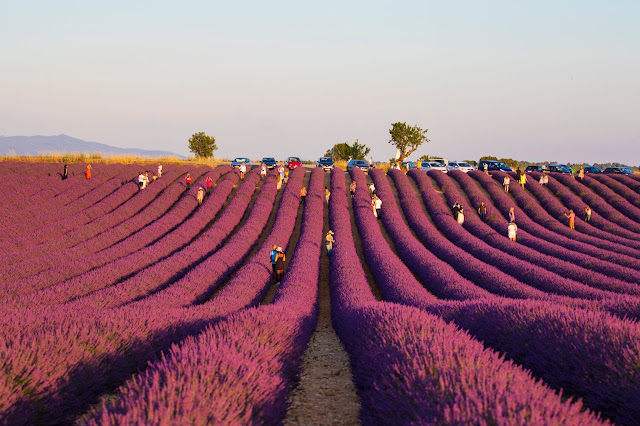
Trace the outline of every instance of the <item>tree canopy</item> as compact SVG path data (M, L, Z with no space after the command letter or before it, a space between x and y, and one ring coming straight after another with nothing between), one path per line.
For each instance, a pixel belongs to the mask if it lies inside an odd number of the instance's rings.
M398 160L397 158L398 163L401 163L414 152L424 143L430 141L426 136L428 129L424 129L424 130L417 126L409 126L403 122L392 123L392 127L389 131L391 138L389 142L399 150L400 154Z
M331 149L327 150L325 154L326 157L331 157L334 161L347 160L351 157L353 159L357 159L364 160L371 150L363 144L359 144L357 139L352 146L345 142L337 144Z
M205 157L203 158L213 157L213 153L217 148L214 137L208 136L203 132L200 132L193 134L189 140L189 150L193 153L198 157Z

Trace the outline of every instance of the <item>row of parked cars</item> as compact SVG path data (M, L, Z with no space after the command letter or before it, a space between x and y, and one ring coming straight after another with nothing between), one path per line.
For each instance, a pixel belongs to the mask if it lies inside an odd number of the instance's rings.
M241 164L245 164L245 165L249 171L253 166L253 165L250 159L245 157L237 157L230 164L232 168L239 168ZM296 157L288 157L285 162L284 166L291 170L302 165L300 158ZM277 165L276 159L269 157L263 157L258 167L262 167L263 164L270 170L274 169Z

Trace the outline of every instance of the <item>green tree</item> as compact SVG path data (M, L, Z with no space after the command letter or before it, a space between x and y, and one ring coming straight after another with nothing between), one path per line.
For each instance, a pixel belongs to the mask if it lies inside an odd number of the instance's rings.
M350 157L353 159L357 159L364 160L371 150L363 144L359 144L357 139L352 146L345 142L343 143L335 144L333 148L326 151L325 156L330 157L335 161L346 160Z
M198 157L205 157L203 158L213 157L213 153L217 148L214 137L208 136L203 132L200 132L193 134L189 140L189 150L193 153Z
M397 161L400 164L424 143L430 141L426 135L429 129L424 129L424 130L417 126L409 126L403 122L392 123L392 127L389 131L391 138L389 142L399 150L400 155Z

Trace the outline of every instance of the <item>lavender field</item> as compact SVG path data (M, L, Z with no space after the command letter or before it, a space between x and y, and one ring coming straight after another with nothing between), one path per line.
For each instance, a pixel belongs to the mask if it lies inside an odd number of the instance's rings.
M257 168L244 177L228 166L165 165L162 176L141 191L136 180L142 165L94 164L91 180L84 177L84 164L69 165L69 179L61 180L61 164L0 162L0 424L280 424L287 420L290 401L303 368L302 359L317 326L321 285L329 285L332 326L346 351L360 406L359 421L365 424L640 424L640 187L633 177L586 176L583 181L551 172L548 186L540 186L533 172L524 189L514 183L507 194L502 187L503 173L419 171L350 171L295 168L279 190L275 170L262 179ZM269 251L280 245L287 256L284 280L274 285ZM368 185L372 181L383 204L380 218L374 217ZM511 207L519 230L515 243L506 234ZM214 184L200 206L196 195L208 177ZM464 224L455 221L450 207L457 201L464 207ZM329 228L335 233L332 252L328 255L323 241ZM569 208L576 212L575 231L568 227ZM484 221L477 213L482 202L488 208ZM594 212L589 222L582 213L588 204ZM328 259L328 274L320 273L324 259ZM353 198L348 190L352 181L357 183ZM300 191L304 185L309 193L302 201ZM187 172L195 184L187 188ZM326 203L325 186L332 194Z

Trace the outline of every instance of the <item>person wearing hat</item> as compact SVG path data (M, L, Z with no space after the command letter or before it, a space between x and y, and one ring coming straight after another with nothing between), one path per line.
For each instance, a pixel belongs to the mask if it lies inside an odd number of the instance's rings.
M197 192L197 197L196 197L199 204L201 205L203 201L204 197L204 189L201 187L200 186Z
M276 251L275 276L276 285L280 284L284 274L284 261L287 259L283 251L282 247L277 247Z
M326 235L326 243L325 243L327 251L327 255L331 255L329 254L331 253L333 244L335 241L333 237L334 233L332 230L329 230Z
M275 277L275 272L276 268L275 267L276 263L277 247L278 246L274 245L273 244L272 249L270 252L270 258L272 266L272 270Z

